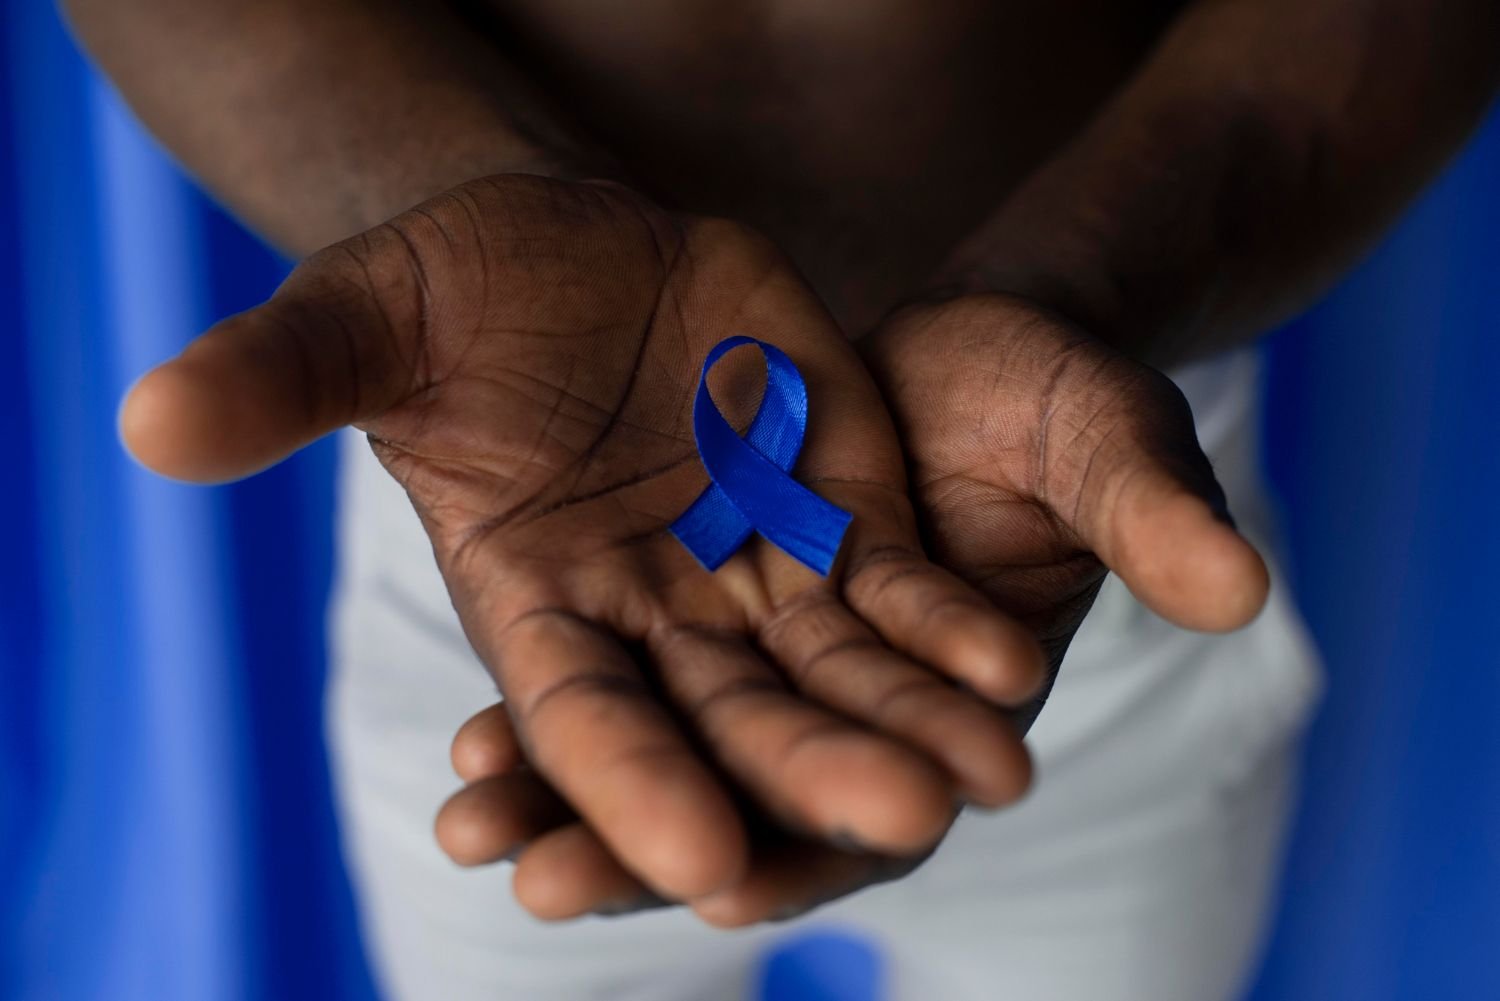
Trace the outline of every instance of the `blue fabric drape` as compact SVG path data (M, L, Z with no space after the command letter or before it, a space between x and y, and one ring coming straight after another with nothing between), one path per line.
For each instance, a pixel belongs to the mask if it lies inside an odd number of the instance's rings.
M1324 302L1270 341L1267 465L1283 501L1299 600L1328 659L1330 693L1311 733L1302 810L1284 883L1285 898L1256 999L1500 999L1500 714L1500 590L1495 569L1500 560L1500 152L1500 111L1492 110L1487 124L1379 249Z
M326 443L243 485L206 491L162 482L130 466L115 442L113 410L127 383L216 318L264 298L287 267L226 219L174 170L81 60L42 0L0 0L0 426L6 430L0 528L0 998L199 1001L251 999L374 999L339 858L320 733L323 604L329 580L332 453ZM1301 600L1329 657L1332 686L1309 745L1310 767L1279 919L1255 998L1494 999L1500 987L1500 728L1500 657L1492 631L1500 534L1491 515L1500 487L1500 392L1500 120L1494 120L1381 249L1324 303L1271 342L1269 465L1285 502ZM872 998L880 962L867 948L836 938L800 941L767 963L762 985L777 998Z
M212 209L148 141L110 91L83 65L46 2L6 0L0 24L0 131L6 144L0 232L7 469L0 505L5 601L0 611L3 843L0 861L0 993L7 997L103 999L371 998L338 856L319 733L323 595L328 580L331 453L325 445L250 483L219 491L168 484L131 466L116 443L113 411L129 380L178 349L211 319L264 298L286 267Z

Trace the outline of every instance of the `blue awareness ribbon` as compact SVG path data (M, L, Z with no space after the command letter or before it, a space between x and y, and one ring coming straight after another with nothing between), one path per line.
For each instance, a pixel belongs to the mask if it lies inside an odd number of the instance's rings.
M804 379L792 360L777 347L747 336L732 336L718 343L705 358L694 403L693 424L699 455L712 482L671 526L670 530L707 570L716 570L756 532L820 575L828 575L852 516L796 482L790 475L804 441L808 420L808 395ZM710 370L730 349L750 344L761 350L768 371L762 403L743 439L725 419L710 395L707 381Z

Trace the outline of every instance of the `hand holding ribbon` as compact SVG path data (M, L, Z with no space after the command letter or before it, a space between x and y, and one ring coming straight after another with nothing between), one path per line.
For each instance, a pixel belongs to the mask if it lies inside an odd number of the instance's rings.
M776 346L745 336L734 336L717 343L705 359L694 404L694 431L699 453L712 482L670 529L707 570L714 571L739 549L754 531L821 575L828 575L852 515L817 496L790 476L806 434L809 407L805 381L791 359ZM730 350L743 345L757 346L766 360L767 374L763 401L743 439L725 419L712 398L707 381L710 370Z
M505 695L504 716L531 766L518 782L481 781L443 819L438 835L453 856L472 864L509 851L507 830L526 843L516 868L516 893L535 914L562 918L590 905L578 878L610 859L657 896L701 903L716 923L757 921L782 906L782 884L743 803L790 832L855 840L876 854L920 858L952 823L955 796L993 807L1018 797L1030 774L1024 747L997 707L1029 698L1043 677L1035 639L922 553L893 422L871 377L827 311L770 243L733 222L670 214L620 186L505 175L480 179L301 263L268 304L227 319L135 387L120 419L125 437L142 461L172 475L205 481L244 475L348 421L357 425L415 506L465 634ZM682 365L683 352L712 364L735 344L714 343L736 329L767 336L768 393L743 442L700 391L695 431L714 485L680 534L724 539L708 553L729 553L755 530L815 565L833 570L822 580L786 560L749 553L706 576L663 529L703 484L685 455L686 408L700 374ZM512 804L545 802L541 783L578 818L551 833L506 823L497 796ZM857 522L791 480L793 466ZM811 395L819 424L806 423ZM795 887L815 884L801 868Z

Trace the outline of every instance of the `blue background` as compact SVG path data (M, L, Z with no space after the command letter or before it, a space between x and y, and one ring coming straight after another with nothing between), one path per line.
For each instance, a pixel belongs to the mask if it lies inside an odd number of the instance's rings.
M182 1001L373 998L338 850L321 739L322 605L329 582L332 449L324 442L260 477L226 489L200 490L164 483L131 466L115 442L114 406L128 382L218 317L263 299L287 268L193 190L146 138L61 32L50 3L0 0L0 427L6 429L0 524L0 998ZM1500 489L1500 116L1495 116L1383 245L1324 302L1270 340L1267 467L1283 500L1298 597L1329 660L1330 693L1308 741L1308 771L1276 928L1255 999L1500 998L1500 645L1495 636L1500 529L1492 516ZM807 941L767 963L766 996L861 1000L878 995L878 960L850 942Z

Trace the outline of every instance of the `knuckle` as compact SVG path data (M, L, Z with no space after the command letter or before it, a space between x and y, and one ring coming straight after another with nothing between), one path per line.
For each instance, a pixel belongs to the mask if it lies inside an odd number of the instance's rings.
M811 589L798 594L774 609L757 631L760 641L772 651L798 647L803 643L834 632L834 616L827 614L835 610L839 600L831 593L821 589Z
M875 546L858 554L851 560L846 573L846 586L850 588L870 586L868 582L891 573L899 573L915 565L920 566L926 562L925 558L910 546L899 544L885 544Z
M781 684L769 677L738 677L723 683L709 691L685 708L690 717L706 722L721 716L746 701L759 701L771 696L783 694L785 690Z
M635 675L607 667L600 667L577 671L544 686L526 698L520 708L520 717L526 727L535 729L544 711L556 708L570 708L576 711L602 709L604 705L623 699L635 701L654 701L653 696L644 680Z

